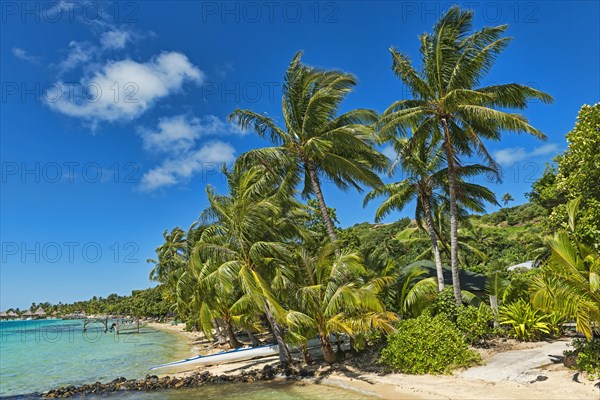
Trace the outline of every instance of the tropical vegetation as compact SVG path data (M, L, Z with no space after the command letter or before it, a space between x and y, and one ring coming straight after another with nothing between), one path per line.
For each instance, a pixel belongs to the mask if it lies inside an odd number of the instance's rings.
M453 369L460 367L467 367L478 362L480 358L479 354L469 348L466 339L458 329L442 314L432 317L428 312L414 319L403 320L397 326L397 331L387 337L387 346L381 351L381 363L396 371L412 374L441 374L448 373Z
M290 363L295 348L310 362L311 339L316 339L327 363L339 361L344 341L354 353L370 346L380 351L380 362L388 368L409 373L443 373L478 362L478 356L470 349L500 336L532 341L558 335L571 324L586 338L578 343L579 364L591 377L598 373L596 336L600 333L600 194L599 190L600 104L582 107L574 130L567 135L568 147L533 185L526 204L509 207L514 198L508 192L501 198L504 208L484 215L487 205L500 205L490 188L473 182L483 175L499 179L500 169L486 147L487 141L499 141L503 132L527 133L543 140L545 136L520 113L532 99L549 104L553 99L544 92L516 83L483 86L484 78L509 42L504 25L473 30L473 13L453 6L435 25L432 32L421 35L418 67L400 50L391 48L392 71L410 91L411 97L394 102L381 114L365 108L347 110L343 103L358 83L351 73L308 66L302 62L301 51L294 56L283 77L281 121L258 110L235 109L229 119L272 144L243 153L233 165L222 167L227 186L223 194L210 185L206 190L208 206L187 230L179 227L165 231L149 276L158 286L123 297L116 295L68 305L45 305L49 310L126 314L183 320L190 330L202 330L208 338L233 348L266 340L278 345L280 363ZM374 225L366 222L345 228L338 227L337 212L325 202L326 180L341 189L368 190L363 203L377 202ZM382 224L391 213L414 206L413 217ZM461 277L485 278L485 285L469 286ZM388 145L396 154L391 160L378 151Z

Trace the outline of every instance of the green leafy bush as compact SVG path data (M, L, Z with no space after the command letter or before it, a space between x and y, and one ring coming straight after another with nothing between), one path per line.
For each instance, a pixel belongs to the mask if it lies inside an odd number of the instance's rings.
M468 342L472 344L476 344L484 341L494 334L493 321L493 313L491 308L482 302L479 307L465 306L459 308L456 323L457 328L462 332Z
M595 339L590 341L578 338L573 340L572 344L573 350L568 350L563 353L567 357L572 355L576 355L576 363L575 368L580 371L585 372L589 380L600 379L600 339Z
M537 341L545 334L550 334L550 328L546 315L542 314L533 308L530 303L520 300L519 301L499 307L499 320L500 324L510 326L509 335L519 340L530 341Z
M375 330L371 330L366 332L357 334L354 338L354 340L352 344L353 350L361 351L365 349L370 347L374 347L378 346L384 342L384 336L381 331Z
M469 349L465 337L448 318L441 314L433 317L427 312L417 318L404 320L397 325L397 332L388 336L386 347L381 352L380 361L391 369L408 374L436 374L447 373L456 368L469 366L480 361L479 354Z
M458 308L454 296L453 290L451 286L447 286L442 292L440 292L431 307L432 315L443 315L451 321L455 321L458 315Z
M562 313L558 312L554 312L547 316L546 320L548 324L549 332L552 337L557 338L561 336L563 331L562 326L567 320L567 319Z

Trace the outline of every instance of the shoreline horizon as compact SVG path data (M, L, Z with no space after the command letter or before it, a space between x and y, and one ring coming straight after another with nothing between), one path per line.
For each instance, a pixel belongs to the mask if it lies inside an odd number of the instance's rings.
M310 385L323 385L375 398L386 399L404 398L409 400L452 398L475 398L484 394L493 398L525 399L544 395L550 399L564 398L567 392L575 394L577 398L587 399L598 398L592 382L574 383L569 375L573 372L560 365L545 365L532 369L533 374L542 373L550 379L541 382L533 381L528 383L506 380L482 379L468 375L470 371L483 367L474 367L448 375L409 375L394 373L383 374L363 371L349 364L348 360L330 366L322 363L302 367L289 376L281 372L276 376L255 380L256 373L277 368L277 356L201 367L170 368L163 373L152 373L149 369L151 365L145 365L145 377L136 379L126 373L118 374L126 377L103 382L100 387L107 387L119 380L137 383L136 390L142 390L148 384L148 390L155 390L158 382L179 386L158 387L169 393L186 387L181 382L196 382L199 386L251 382L260 382L267 387L284 382L299 386ZM173 324L152 321L146 325L145 329L166 334L182 346L168 356L175 359L198 355L202 352L201 345L209 343L202 333L185 331L185 323ZM483 351L484 361L489 363L495 356L515 353L526 354L549 345L566 346L565 339L548 342L532 343L516 342L496 351ZM16 395L43 397L49 393L58 393L63 386L54 385L44 390ZM84 382L79 385L71 385L66 387L77 388L98 385ZM313 372L311 376L302 377L304 367ZM79 320L45 320L55 322L63 321L74 322ZM199 381L194 381L199 376L205 376ZM40 322L44 320L19 322ZM2 394L1 399L8 398Z

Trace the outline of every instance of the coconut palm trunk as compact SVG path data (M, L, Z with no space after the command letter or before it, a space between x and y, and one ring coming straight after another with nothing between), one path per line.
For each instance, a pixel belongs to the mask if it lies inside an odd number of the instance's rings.
M270 324L276 341L278 346L279 356L279 360L281 364L289 364L292 360L292 358L289 350L283 339L283 333L281 328L277 322L272 314L268 304L265 304L265 314Z
M322 351L324 355L324 359L327 363L331 364L336 362L337 361L337 357L334 351L331 343L328 337L324 333L320 333L320 342Z
M232 348L237 349L243 346L243 344L238 341L235 335L232 324L228 321L225 321L226 329L227 336L229 340L229 342Z
M308 348L306 344L303 344L301 347L302 352L305 365L306 364L311 364L313 361L312 357L309 352Z
M437 238L434 226L433 216L432 214L431 207L428 201L423 198L421 202L425 214L425 218L427 227L431 242L436 268L438 286L438 290L441 291L444 289L445 285L443 274L443 269L439 250L437 242Z
M445 135L445 148L448 166L449 203L450 213L450 242L451 247L450 252L452 280L454 295L457 306L462 305L462 298L459 274L458 265L458 213L456 189L456 176L455 163L447 120L442 118Z
M332 242L337 241L337 236L335 232L333 223L327 209L321 189L320 183L315 167L309 161L306 165L310 178L312 187L314 191L319 207L320 211L325 223L327 230L329 236Z
M246 331L247 335L251 342L251 345L254 347L260 346L261 343L260 342L253 333L250 329L246 329Z
M410 57L392 48L393 71L413 93L414 98L395 101L382 115L378 136L385 140L390 137L396 137L401 129L411 129L413 133L410 141L417 142L435 141L441 133L448 164L448 182L450 199L451 251L451 265L456 304L462 304L458 271L458 249L457 245L458 207L464 193L458 192L461 174L460 156L479 155L488 167L498 174L498 166L486 148L484 140L500 140L503 131L519 133L528 133L545 140L546 136L531 125L525 116L501 109L525 109L529 101L535 99L545 103L553 102L552 96L528 86L515 83L478 86L493 65L497 57L507 46L511 39L503 35L509 26L485 27L476 31L472 31L474 16L473 11L452 6L435 25L432 33L425 33L420 36L420 59L422 66L420 71L414 68ZM438 127L443 129L440 133Z
M219 346L220 345L224 345L228 342L220 327L216 318L211 319L211 323L215 332L215 335L218 341Z

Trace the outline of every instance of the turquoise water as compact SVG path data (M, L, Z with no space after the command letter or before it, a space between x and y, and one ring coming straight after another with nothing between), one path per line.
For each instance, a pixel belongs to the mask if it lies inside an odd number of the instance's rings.
M188 355L189 345L175 335L155 330L144 328L137 334L124 334L104 333L104 327L99 324L92 326L84 333L82 320L43 320L39 321L5 321L0 323L0 396L18 395L44 391L64 385L76 385L98 381L105 382L123 376L129 379L145 377L149 367Z
M103 396L102 399L147 400L195 400L199 399L206 400L264 400L268 399L275 400L359 400L376 399L373 397L367 396L360 393L323 385L289 383L285 382L261 383L225 384L212 385L193 389L168 390L153 392L126 392L115 394L111 396ZM85 399L100 399L100 397L85 396Z
M83 333L83 321L44 320L40 321L10 321L0 323L0 397L15 396L20 399L39 398L38 393L62 386L110 381L121 376L131 379L143 378L148 372L150 366L169 362L189 355L189 344L183 341L176 335L145 328L138 334L126 334L118 335L103 332L104 327L99 325L89 328L87 332ZM257 400L261 399L288 400L359 400L371 398L358 393L322 385L306 385L283 382L209 385L193 389L164 390L155 392L123 392L99 396L86 396L85 399L170 400L202 399L207 400Z

